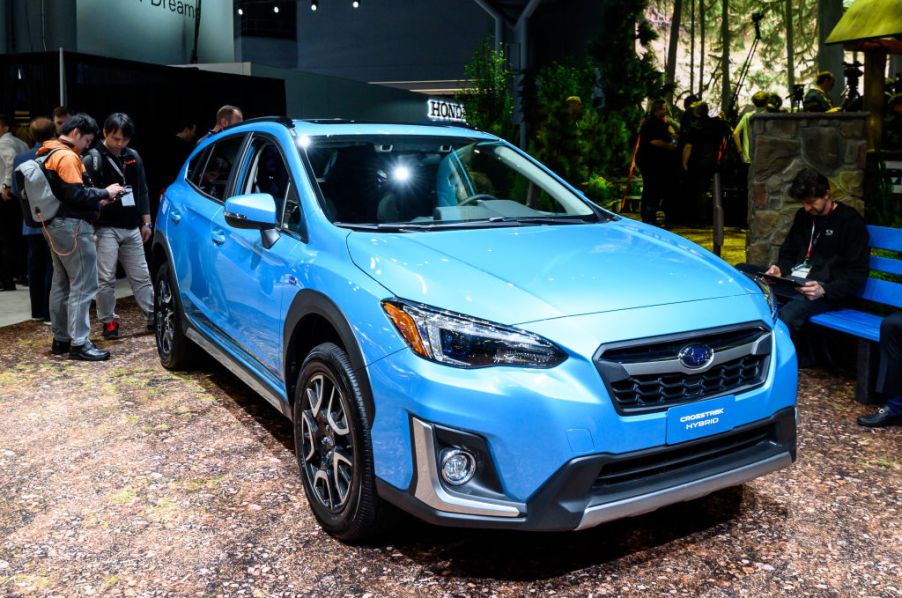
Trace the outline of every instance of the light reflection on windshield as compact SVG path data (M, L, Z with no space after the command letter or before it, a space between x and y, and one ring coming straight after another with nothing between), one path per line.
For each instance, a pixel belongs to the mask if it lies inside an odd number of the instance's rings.
M422 229L476 222L493 224L533 221L543 223L557 219L574 222L597 221L596 212L573 192L505 142L459 138L416 136L375 136L314 137L302 135L298 144L307 157L321 192L324 213L334 222L352 227L356 225L377 230L405 227Z

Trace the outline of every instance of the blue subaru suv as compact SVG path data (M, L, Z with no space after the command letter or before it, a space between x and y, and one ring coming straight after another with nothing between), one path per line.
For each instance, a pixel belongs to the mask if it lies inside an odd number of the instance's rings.
M200 349L218 360L293 422L295 451L309 505L324 530L347 542L360 541L382 530L396 507L435 524L531 530L575 530L698 497L791 465L796 455L796 356L786 329L776 318L770 290L683 238L602 210L521 150L498 138L465 128L272 119L245 122L208 138L197 147L161 201L153 247L157 348L165 368L187 368Z

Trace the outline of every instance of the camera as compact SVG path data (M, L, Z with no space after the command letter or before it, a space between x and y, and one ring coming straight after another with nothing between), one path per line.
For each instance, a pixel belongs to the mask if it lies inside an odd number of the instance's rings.
M760 12L757 12L752 14L751 19L752 17L752 22L757 24L758 23L764 18L764 14Z

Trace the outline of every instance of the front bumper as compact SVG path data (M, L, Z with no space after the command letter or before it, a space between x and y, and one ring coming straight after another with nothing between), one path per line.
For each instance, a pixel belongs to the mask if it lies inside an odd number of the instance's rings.
M622 454L598 454L576 458L566 463L525 503L455 490L444 485L439 478L436 465L439 448L434 426L414 417L411 421L416 464L413 482L405 491L378 480L379 493L387 500L429 522L446 526L558 531L589 528L611 520L642 514L673 503L695 499L726 487L738 485L790 465L796 459L796 409L785 408L766 419L736 428L728 432L673 446L665 446Z

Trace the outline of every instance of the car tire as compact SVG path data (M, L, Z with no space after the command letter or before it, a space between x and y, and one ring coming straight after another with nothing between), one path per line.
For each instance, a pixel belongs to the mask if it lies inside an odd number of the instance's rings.
M154 324L156 344L161 363L167 370L182 370L190 368L193 362L194 345L185 335L181 327L182 314L168 263L164 263L157 271L154 282L154 309L155 313Z
M389 517L389 507L378 496L376 489L370 426L358 379L344 350L332 343L323 343L314 348L305 359L298 378L293 409L295 451L308 503L322 528L331 535L346 543L358 543L376 538L385 531Z

